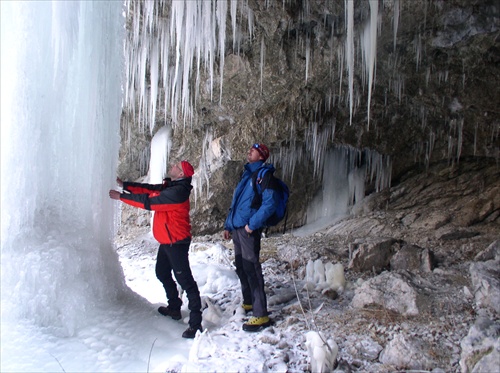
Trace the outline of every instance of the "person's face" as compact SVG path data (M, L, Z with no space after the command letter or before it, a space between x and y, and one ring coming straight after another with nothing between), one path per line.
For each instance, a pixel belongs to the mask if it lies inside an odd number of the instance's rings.
M248 152L247 155L247 160L249 163L253 163L263 159L262 158L262 157L256 148L252 147L251 147Z
M180 162L178 162L170 165L170 169L168 173L169 177L173 180L175 180L184 177L184 173Z

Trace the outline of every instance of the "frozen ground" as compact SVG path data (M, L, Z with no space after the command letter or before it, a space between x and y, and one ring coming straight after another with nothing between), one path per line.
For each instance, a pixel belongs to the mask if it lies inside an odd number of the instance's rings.
M418 317L408 318L380 308L354 309L350 305L355 288L362 279L359 274L346 272L347 286L339 293L323 291L315 283L305 286L306 264L279 261L277 251L287 251L294 257L300 256L300 250L311 252L326 247L344 247L335 237L318 233L301 237L290 235L278 235L263 239L262 259L270 312L275 325L258 333L246 333L240 329L246 317L241 308L240 286L232 264L232 242L220 240L219 235L194 238L190 255L191 265L206 308L203 314L205 333L194 341L179 340L169 335L158 335L158 341L176 340L177 347L184 350L175 360L161 361L161 368L170 371L259 372L263 371L288 372L311 371L311 361L306 342L307 333L312 330L322 332L326 340L333 340L338 348L336 367L338 371L362 371L385 372L394 371L395 367L386 366L378 361L378 355L382 348L398 334L412 335L429 343L436 356L436 369L459 371L460 344L474 318L473 312L464 300L453 295L461 292L461 284L452 285L449 281L435 282L436 287L442 286L442 291L436 295L436 302ZM149 309L153 316L158 305L165 304L163 288L155 277L154 268L157 245L148 232L130 242L130 235L122 238L129 243L118 243L118 250L128 286L150 302ZM157 315L157 319L173 328L181 323ZM186 326L188 313L186 301L183 307L184 318L182 329ZM460 268L449 270L449 276L460 277ZM154 346L152 356L158 353L158 346Z
M270 309L275 325L259 333L248 333L241 330L242 323L248 318L241 307L240 288L238 279L232 267L232 252L230 243L226 246L220 242L195 239L191 247L190 260L194 276L198 284L205 308L203 316L204 333L193 341L174 338L169 335L159 334L157 338L165 343L175 343L185 350L182 359L169 359L160 366L168 371L216 371L220 372L235 371L287 371L287 364L293 363L298 371L306 370L308 362L304 336L299 328L293 325L285 326L279 312L271 304L278 303L295 298L295 289L286 289L276 298L270 297ZM184 304L182 310L184 317L183 321L175 321L157 314L156 307L166 302L164 291L154 272L157 244L149 233L145 233L138 240L119 246L118 250L128 286L150 302L148 308L155 318L172 328L185 329L188 320L187 299L183 296ZM282 280L277 262L270 260L264 264L265 276L268 282L281 284L288 281ZM152 356L159 347L155 346L152 351Z

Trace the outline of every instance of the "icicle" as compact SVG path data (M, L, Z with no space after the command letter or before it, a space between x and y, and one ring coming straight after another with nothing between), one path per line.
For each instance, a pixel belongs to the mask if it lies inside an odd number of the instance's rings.
M370 113L372 90L374 85L377 44L378 14L378 0L370 0L370 21L364 31L363 36L362 43L365 66L365 70L368 76L368 83L367 81L368 88L367 115L368 129L370 122Z
M339 97L342 97L342 86L344 67L344 52L343 48L339 48L341 47L337 48L337 57L339 62L340 60L339 69Z
M426 151L425 160L426 170L429 167L432 155L432 153L435 141L435 135L433 131L430 131L429 135L429 139L428 146Z
M209 197L210 183L210 179L212 158L210 150L212 143L213 139L213 135L211 130L208 129L206 130L202 146L202 153L197 171L193 180L193 189L195 192L195 201L197 201L199 196L201 196L204 186L206 186L206 194L207 198ZM196 204L195 207L196 210Z
M219 41L218 39L219 47L219 65L220 85L220 89L219 104L222 100L223 77L225 58L225 47L226 29L227 7L227 0L217 0L217 25L219 33Z
M153 46L151 52L150 61L150 98L149 102L150 108L149 107L150 121L150 125L149 123L151 133L152 135L155 124L156 110L158 95L158 83L159 85L158 72L159 58L158 45L157 40L152 40Z
M260 78L261 94L263 90L263 73L265 62L265 52L266 52L265 48L265 44L264 37L262 37L261 41L260 60Z
M426 110L424 106L423 105L420 109L420 110L421 128L424 129L426 127L427 123L427 115Z
M456 129L456 119L452 119L454 120L451 120L449 126L450 128L448 136L448 160L452 165L454 162L454 151L455 145L454 136Z
M401 102L403 96L404 88L404 78L400 76L399 79L400 79L399 90L398 94L399 102Z
M247 11L248 27L250 41L253 37L254 29L254 14L252 10L247 5Z
M237 8L238 0L231 0L230 8L231 22L232 27L233 45L233 52L234 54L236 48L237 34ZM239 49L238 47L238 51L239 53Z
M477 146L477 135L478 129L478 125L477 121L475 125L474 136L474 150L473 155L476 156Z
M458 164L461 156L462 146L463 138L462 140L463 132L463 128L464 120L462 117L458 122L458 127L457 132L458 130L457 149L457 153L456 155L457 161Z
M353 32L354 24L354 1L345 0L346 12L347 35L345 43L346 55L346 60L348 72L349 90L349 97L350 119L350 123L352 126L353 109L354 93L353 95L354 73L354 30Z
M421 36L419 33L416 37L414 44L415 56L416 67L416 71L418 72L421 59L421 51L422 47Z
M139 152L139 167L140 175L142 175L147 174L151 157L151 150L148 146L146 148Z
M393 26L394 30L393 37L393 49L395 53L396 49L397 33L399 24L400 8L400 0L394 0L394 22Z
M310 55L311 51L310 44L310 38L308 35L306 38L306 65L305 80L306 84L308 80L309 65L310 61Z

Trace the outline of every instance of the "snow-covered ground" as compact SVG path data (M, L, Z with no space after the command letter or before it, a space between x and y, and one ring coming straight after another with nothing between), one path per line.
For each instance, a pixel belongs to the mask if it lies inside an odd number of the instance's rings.
M71 337L58 332L53 324L45 328L5 316L2 302L1 372L195 372L200 371L223 372L288 372L321 371L321 365L334 366L337 372L354 370L388 373L396 368L378 362L378 355L385 345L400 333L418 336L429 342L435 354L435 372L459 371L460 343L473 319L470 313L464 311L464 299L457 297L443 298L445 313L440 313L430 321L426 312L417 317L409 318L378 308L352 309L351 302L355 289L363 279L360 273L345 272L347 283L338 292L330 291L314 278L329 265L311 267L311 262L304 259L321 248L336 248L340 255L346 244L338 241L338 237L318 232L311 235L276 235L263 239L261 256L272 326L256 334L242 331L242 324L248 317L241 307L240 285L232 263L232 242L223 240L218 235L193 238L190 254L191 267L202 297L204 333L191 340L180 337L188 324L187 298L183 295L183 319L176 321L157 313L158 306L166 304L164 289L155 276L155 264L158 245L147 227L136 230L124 229L115 242L126 285L117 300L89 305L74 310L80 322ZM461 284L453 285L447 281L439 284L451 294L459 294ZM86 284L81 280L72 286L83 289ZM458 270L451 270L450 275L459 276ZM3 301L9 298L2 294Z
M152 369L163 371L215 371L219 372L236 371L278 371L286 372L290 363L299 371L307 370L309 361L305 344L305 334L297 331L296 325L284 326L282 317L273 316L273 307L296 297L295 289L284 289L278 294L269 297L269 309L275 325L257 333L249 333L242 330L242 324L248 317L241 307L240 284L232 264L232 247L230 242L225 243L215 240L194 240L191 246L190 260L193 274L198 284L204 306L203 319L204 333L198 336L194 341L179 339L180 332L187 327L188 318L187 299L183 294L183 320L177 321L159 315L156 310L159 305L166 304L165 294L161 283L156 279L154 269L158 244L154 240L150 233L145 233L138 240L120 245L118 250L127 284L131 289L145 298L150 304L146 305L153 318L171 330L170 334L158 334L156 343L150 352L153 357L159 349L158 343L169 345L176 345L176 350L184 351L168 357L163 351L159 354L165 358ZM266 279L276 284L290 282L282 277L277 261L267 260L263 266Z
M271 315L276 324L258 333L248 333L241 330L242 324L247 317L241 307L240 288L238 279L232 267L231 249L218 242L203 241L193 242L190 255L192 269L206 307L203 313L203 324L205 331L194 340L182 339L181 334L186 329L188 318L187 301L184 294L183 320L175 321L158 313L156 307L166 303L165 294L160 282L156 279L154 268L158 244L147 230L142 235L117 245L126 283L131 290L125 291L117 303L97 304L93 308L88 306L73 310L79 314L81 324L71 338L60 334L51 327L44 328L4 317L2 311L2 349L1 372L118 372L215 371L219 372L236 371L287 371L291 365L297 372L307 369L309 361L305 345L304 325L296 323L287 324L276 312ZM274 260L268 260L264 265L265 277L276 284L285 283L278 265ZM271 313L274 305L295 297L295 289L283 288L281 292L269 298Z

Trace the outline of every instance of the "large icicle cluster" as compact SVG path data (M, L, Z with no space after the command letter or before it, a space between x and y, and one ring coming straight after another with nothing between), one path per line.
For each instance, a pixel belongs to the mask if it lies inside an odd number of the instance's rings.
M127 0L126 4L129 32L129 37L125 44L126 66L125 106L140 126L148 126L151 132L154 128L158 109L167 114L174 125L192 123L194 116L194 105L202 73L208 74L210 81L210 92L213 92L216 61L219 67L220 85L219 100L222 93L226 31L226 20L228 16L228 0L151 1L139 1ZM240 39L241 30L236 21L239 1L231 0L229 16L231 21L234 44ZM253 28L251 10L243 4L240 9L247 12L246 17L249 21L248 30L251 35Z
M127 113L135 119L128 124L137 123L152 133L159 118L168 126L197 125L196 104L200 90L205 89L214 100L222 101L226 40L226 23L230 26L235 54L239 51L241 41L247 38L251 41L254 31L254 17L247 0L214 0L142 1L126 0L129 36L125 45L126 65L125 107ZM363 66L363 82L367 88L369 126L371 96L375 87L377 36L379 29L379 1L370 0L370 15L359 35L355 35L354 14L354 1L345 0L345 42L334 47L341 62L339 67L340 83L345 68L347 75L350 122L360 98L354 88L354 69L359 65ZM335 138L335 122L325 123L312 117L305 133L305 145L295 145L296 125L291 123L287 148L274 153L270 161L282 167L282 177L291 180L297 163L313 160L314 166L314 175L320 178L331 173L333 159L331 154L327 152ZM343 213L353 202L361 199L364 188L365 177L373 178L377 189L390 185L390 161L373 152L368 154L363 171L353 172L349 165L350 179L344 179L351 188L341 204ZM195 180L195 192L198 197L204 187L208 189L215 153L220 153L219 144L212 144L211 134L206 135L203 147L203 152ZM312 60L311 45L314 41L309 34L304 42L297 40L297 48L302 48L306 56L305 81L309 79ZM260 87L265 84L263 71L266 61L266 41L263 35L260 41ZM323 104L331 109L337 103L333 91L325 93ZM394 40L396 36L399 19L399 0L394 1ZM310 2L304 1L301 18L305 23L309 15ZM396 79L392 90L401 90L402 82ZM216 85L220 90L217 98L213 97ZM265 5L270 7L273 1L268 0ZM356 62L357 53L361 56L360 62ZM355 50L359 44L360 54ZM201 84L207 78L207 85ZM298 122L305 119L298 117Z
M201 73L209 75L210 93L213 94L216 63L219 67L219 102L222 96L226 32L226 22L229 17L232 30L233 50L238 50L245 31L250 39L253 35L253 13L246 0L231 0L228 13L228 0L217 0L141 1L127 0L129 37L125 45L126 67L125 105L142 127L146 125L153 131L158 109L168 114L174 125L181 123L193 123L195 102L199 92ZM378 26L378 0L370 0L370 17L360 38L362 60L366 73L365 83L368 88L368 123L370 119L370 105L372 92L375 86L375 67ZM339 54L345 56L348 81L350 118L351 122L355 106L354 77L355 61L354 2L345 0L346 33L345 46L339 46ZM307 38L305 47L306 59L305 81L307 82L309 73L311 40ZM395 40L399 19L399 0L394 1L394 38ZM265 63L265 41L263 37L260 42L261 46L261 72ZM242 20L248 20L248 25L239 25ZM307 15L308 1L303 12ZM339 72L341 79L343 74L342 67ZM243 16L238 18L238 9ZM263 78L261 73L261 87Z

